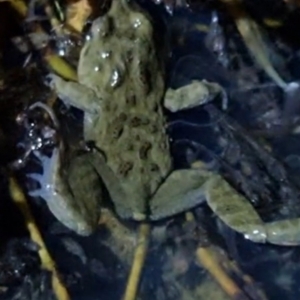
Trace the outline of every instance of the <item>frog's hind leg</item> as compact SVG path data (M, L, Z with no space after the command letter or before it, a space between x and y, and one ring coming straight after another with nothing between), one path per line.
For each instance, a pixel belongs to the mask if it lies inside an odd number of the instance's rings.
M228 100L227 95L225 91L219 84L211 82L207 82L206 80L199 81L195 80L189 84L184 86L177 89L171 89L171 88L167 90L164 99L164 106L172 112L178 111L195 107L201 105L205 104L215 99L216 95L221 95L222 99L222 108L227 109Z
M265 242L266 238L266 230L263 222L252 206L245 197L240 194L220 175L206 169L200 168L198 169L177 170L171 173L155 194L151 203L151 219L157 220L174 215L193 208L202 202L206 200L208 205L219 218L226 224L233 229L243 234L252 241L259 242Z
M244 196L236 192L233 187L219 175L217 175L206 183L206 196L208 204L215 214L228 226L234 230L244 235L248 239L254 242L265 243L267 242L272 244L281 245L300 245L300 218L275 221L270 223L264 223L254 208Z
M176 170L171 173L157 191L150 202L150 216L153 221L169 217L193 208L205 200L205 195L204 184L208 179L210 174L209 172L196 169L185 169L181 170Z
M70 229L81 235L90 235L97 226L100 215L100 205L102 197L101 181L93 167L86 158L86 154L75 158L68 167L61 167L59 149L54 149L51 158L40 154L38 156L42 163L43 167L43 174L32 174L27 176L38 181L42 185L40 189L29 193L30 195L42 197L46 202L49 209L58 220Z

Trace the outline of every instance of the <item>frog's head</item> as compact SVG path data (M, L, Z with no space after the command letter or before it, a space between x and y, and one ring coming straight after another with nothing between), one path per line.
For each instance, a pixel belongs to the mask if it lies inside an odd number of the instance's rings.
M91 29L91 34L93 38L102 38L106 36L111 32L112 28L112 21L110 17L106 15L105 15L94 20Z
M129 0L113 0L110 8L108 12L104 15L94 20L91 29L91 33L94 39L98 37L102 38L110 35L117 26L119 29L124 27L124 30L126 30L126 27L131 25L131 22L133 25L137 24L134 19L142 19L145 23L146 16L145 18L145 13L138 4L133 1ZM139 16L138 12L143 12Z

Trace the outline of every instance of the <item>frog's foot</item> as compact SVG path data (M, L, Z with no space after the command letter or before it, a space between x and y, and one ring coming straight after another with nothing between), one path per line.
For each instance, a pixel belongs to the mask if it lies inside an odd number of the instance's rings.
M210 175L210 173L205 171L194 169L185 169L183 170L177 170L172 172L166 180L160 187L154 195L150 203L150 217L153 221L172 216L190 209L205 201L205 191L204 186Z
M99 219L100 211L99 205L102 195L101 183L97 174L89 162L85 160L85 155L76 158L72 163L68 169L61 170L59 150L57 147L53 152L51 157L43 156L40 153L38 156L42 163L43 167L43 174L32 174L27 176L40 182L41 188L30 193L31 196L39 196L45 199L49 209L58 220L70 229L81 235L90 235L96 227Z
M206 191L205 193L208 205L221 220L228 226L234 230L244 235L248 239L254 242L265 243L266 242L279 245L300 245L300 218L296 219L279 221L268 223L264 223L253 207L245 197L237 192L225 179L218 175L216 175L206 182Z
M195 107L201 105L205 104L215 99L216 96L221 94L222 98L222 108L227 110L228 102L227 95L224 89L220 85L216 83L208 82L205 80L200 81L192 81L192 83L174 90L175 89L168 89L165 96L164 102L164 106L170 111L174 112Z
M293 218L295 219L290 219L278 221L271 222L265 224L265 228L267 236L267 242L278 245L289 246L295 246L300 245L300 218Z
M79 83L71 81L67 81L60 77L54 74L47 76L50 81L50 85L51 88L55 89L59 97L65 104L73 106L79 109L89 113L99 113L100 109L100 99L98 99L94 91L83 85Z

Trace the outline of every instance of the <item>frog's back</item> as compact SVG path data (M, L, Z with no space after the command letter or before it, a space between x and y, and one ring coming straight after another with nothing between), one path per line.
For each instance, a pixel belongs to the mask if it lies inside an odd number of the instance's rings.
M94 132L97 145L105 153L108 165L115 174L131 199L133 210L144 210L143 207L136 209L142 199L148 199L171 170L171 162L168 137L165 132L165 121L162 109L162 99L164 92L164 78L161 65L153 40L153 30L151 22L145 14L129 9L121 15L111 10L102 22L105 23L106 33L96 49L92 47L86 51L98 51L98 61L95 58L94 67L98 67L101 76L94 80L101 81L101 85L89 82L90 87L94 89L98 96L103 96L101 115L95 125Z

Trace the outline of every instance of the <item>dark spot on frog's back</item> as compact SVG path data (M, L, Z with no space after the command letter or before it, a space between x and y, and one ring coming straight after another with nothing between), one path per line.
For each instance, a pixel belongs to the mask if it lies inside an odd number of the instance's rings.
M118 170L118 172L122 177L126 177L128 174L131 169L132 171L133 166L133 162L129 161L122 161L119 165Z
M158 172L159 170L159 166L157 164L153 163L151 163L149 167L150 171L153 172Z
M136 100L136 96L134 95L128 95L130 96L126 97L126 103L128 107L131 106L136 106L137 102Z
M127 119L127 115L126 114L122 112L122 114L121 112L115 120L116 123L124 123Z
M118 139L121 135L123 132L123 124L121 123L113 123L111 126L111 135L113 139Z
M152 86L151 85L151 73L148 69L148 68L144 66L145 67L141 67L140 72L139 79L141 83L143 85L143 89L147 95L148 94L149 94L151 90Z
M139 153L140 159L144 160L145 159L148 157L149 151L152 147L151 143L147 141L145 142L144 142L139 150Z
M127 119L127 115L126 114L122 112L116 118L112 120L110 128L111 128L111 135L113 139L118 139L121 135L123 133L124 125Z
M148 125L149 123L149 119L147 117L143 116L134 116L130 121L130 126L133 127L138 127L144 125Z
M148 127L149 133L153 134L158 132L158 127L155 123L151 123Z

